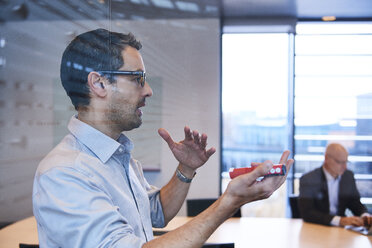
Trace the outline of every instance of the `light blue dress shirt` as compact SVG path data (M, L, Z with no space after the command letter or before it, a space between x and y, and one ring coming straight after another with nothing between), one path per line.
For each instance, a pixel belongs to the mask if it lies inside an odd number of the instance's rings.
M35 176L33 190L33 210L37 223L40 247L58 247L77 248L114 247L137 248L153 238L152 227L163 227L165 222L158 189L149 185L144 177L140 163L131 158L132 142L122 133L117 142L114 140L76 118L72 117L68 126L70 133L40 162Z

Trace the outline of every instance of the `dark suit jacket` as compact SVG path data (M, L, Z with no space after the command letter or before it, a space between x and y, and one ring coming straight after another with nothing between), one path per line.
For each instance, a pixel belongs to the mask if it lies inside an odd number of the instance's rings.
M305 221L325 225L329 225L334 215L329 214L329 206L328 189L326 177L321 167L303 175L300 179L300 194L298 203L301 216ZM365 207L360 201L360 196L355 184L354 175L350 170L346 170L341 177L339 187L338 203L337 216L345 216L345 210L350 209L354 215L359 216L368 210Z

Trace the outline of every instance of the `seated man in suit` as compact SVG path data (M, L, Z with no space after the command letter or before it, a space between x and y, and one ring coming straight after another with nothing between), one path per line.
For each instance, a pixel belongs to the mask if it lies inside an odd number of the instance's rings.
M348 153L344 147L340 144L332 143L327 146L323 166L305 174L300 179L300 185L299 208L301 216L305 221L324 225L343 226L349 225L360 226L370 226L372 219L368 213L366 208L360 201L360 195L357 189L353 173L347 169ZM345 217L345 209L350 209L355 216Z

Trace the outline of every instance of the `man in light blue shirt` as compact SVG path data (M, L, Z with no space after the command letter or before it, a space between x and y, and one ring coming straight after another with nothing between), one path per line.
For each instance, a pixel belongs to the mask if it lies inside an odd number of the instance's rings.
M122 133L139 127L143 121L141 108L145 106L146 98L152 96L152 90L146 81L145 68L139 50L142 46L131 33L127 35L99 29L78 35L69 45L64 52L61 63L61 79L63 86L77 111L77 115L71 118L68 128L70 133L41 161L35 176L33 192L33 210L37 221L40 247L90 248L95 247L200 247L221 223L232 215L243 204L268 197L284 182L286 177L267 178L259 182L255 179L268 173L274 163L266 161L260 165L251 173L233 179L224 194L209 208L185 225L154 240L151 227L163 227L176 215L185 199L196 170L204 164L215 151L215 148L206 149L207 135L192 131L188 127L184 127L185 139L175 143L165 129L159 129L159 134L166 142L179 163L169 183L160 189L149 185L143 175L141 164L132 158L130 152L134 144ZM285 150L279 162L286 165L288 172L293 162L292 158L288 160L289 152Z

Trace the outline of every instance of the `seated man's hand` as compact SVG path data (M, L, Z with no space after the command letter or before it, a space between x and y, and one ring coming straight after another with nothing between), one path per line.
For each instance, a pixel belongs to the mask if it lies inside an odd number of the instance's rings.
M372 226L372 216L368 215L366 216L364 216L362 217L363 221L363 225L368 229Z
M187 171L192 172L203 165L209 158L209 157L215 153L216 149L213 147L206 151L207 141L207 134L202 134L200 135L198 131L191 131L189 127L184 127L185 139L179 142L174 142L169 133L165 129L161 128L158 131L159 135L166 141L170 149L176 158L179 162L182 168L182 173Z
M262 181L257 181L256 179L263 176L269 172L273 165L272 161L266 161L258 165L256 169L249 173L241 175L233 179L229 184L223 196L227 202L227 206L232 206L237 209L246 203L267 198L271 196L271 194L281 186L286 179L287 176L293 163L293 159L288 159L290 152L288 151L284 151L279 163L286 166L286 176L265 177ZM258 163L253 163L256 165Z
M341 217L340 222L340 226L345 226L349 225L356 226L363 226L363 219L360 217L355 216L351 216L349 217Z

